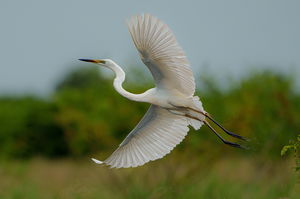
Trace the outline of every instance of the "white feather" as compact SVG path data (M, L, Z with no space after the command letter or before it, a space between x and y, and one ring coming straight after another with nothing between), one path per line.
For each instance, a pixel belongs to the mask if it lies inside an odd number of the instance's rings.
M158 88L169 90L176 89L184 95L187 96L192 96L195 91L195 84L194 77L184 52L177 42L175 37L168 26L155 17L147 14L143 16L136 16L131 18L128 22L128 28L134 43L140 54L142 60L147 66L151 72Z
M161 158L167 154L178 144L183 140L189 130L187 126L188 126L186 119L181 116L173 114L166 110L152 104L149 109L143 118L139 123L125 139L120 145L118 149L109 157L105 160L103 162L95 159L92 160L99 164L105 163L113 168L121 168L134 167L142 165L152 160L155 160ZM130 156L135 156L134 158L130 158Z
M92 158L91 159L97 164L103 164L103 162L99 160Z

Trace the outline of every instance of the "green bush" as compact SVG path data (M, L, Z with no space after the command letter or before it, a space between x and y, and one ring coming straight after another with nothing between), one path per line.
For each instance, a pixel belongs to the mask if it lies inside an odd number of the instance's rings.
M57 111L54 104L34 97L12 98L13 97L0 99L0 147L1 145L0 155L8 157L29 157L35 155L42 155L50 157L64 155L68 154L68 149L66 146L66 142L64 138L64 130L55 122L54 117Z
M284 155L286 155L286 153L291 151L293 154L295 159L296 165L295 169L298 173L300 170L300 133L297 138L297 139L290 141L290 144L288 145L286 145L282 148L281 153L282 157Z
M300 128L300 118L299 114L300 110L300 98L298 93L293 90L293 81L286 76L268 71L267 72L250 74L248 77L232 85L228 90L224 91L215 88L208 90L203 95L202 99L207 111L211 113L229 129L251 139L250 148L252 152L262 154L274 156L278 156L283 145L291 139L295 138Z
M142 103L133 102L119 95L113 88L111 78L106 78L95 68L80 68L69 73L62 81L58 83L55 91L49 100L44 100L34 97L1 97L0 102L0 135L1 155L9 157L28 157L36 155L55 156L61 155L76 156L88 155L101 151L112 151L140 120L149 105ZM294 82L287 76L270 72L250 74L247 77L233 84L227 89L221 89L211 77L210 81L202 82L203 91L197 91L206 110L218 121L228 129L251 139L249 152L265 156L279 157L279 152L288 140L295 138L300 128L300 95L293 90ZM224 145L211 133L207 127L203 127L197 133L192 130L183 143L178 147L178 151L192 150L196 153L209 150L210 154L221 155L238 151ZM139 92L145 91L152 84L145 81L136 83L132 82L125 84L130 91ZM227 140L231 138L221 133Z

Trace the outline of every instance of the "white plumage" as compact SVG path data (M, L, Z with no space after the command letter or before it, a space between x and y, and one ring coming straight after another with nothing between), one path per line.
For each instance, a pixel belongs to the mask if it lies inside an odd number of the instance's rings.
M140 122L125 139L120 145L118 149L108 158L104 162L105 164L118 168L123 167L125 168L130 167L134 167L142 165L152 160L155 160L161 158L167 154L178 144L183 140L189 130L187 120L183 117L173 114L166 110L152 104L149 109L143 118Z
M141 94L133 94L126 91L122 86L125 79L125 74L121 67L111 60L107 59L100 60L80 59L81 61L92 62L108 68L114 71L116 75L113 85L120 94L129 99L136 101L150 103L151 105L146 114L138 124L128 135L116 150L104 161L93 159L94 163L108 165L113 168L124 168L140 166L150 161L161 158L167 154L178 144L182 141L187 134L189 124L196 130L200 128L204 123L208 125L221 140L225 143L233 146L241 147L237 144L226 141L214 131L205 119L206 117L212 119L204 110L198 96L194 96L195 88L195 84L194 77L184 52L177 42L175 37L169 27L158 19L148 14L140 16L133 16L128 22L128 27L133 41L140 55L142 60L151 72L154 79L156 87L148 90ZM222 127L227 134L233 134L228 132Z
M145 16L133 16L128 22L128 27L133 41L140 54L142 61L147 65L153 76L157 88L168 90L176 89L186 96L190 96L194 95L195 89L195 84L194 77L184 52L177 42L174 35L168 26L155 17L148 14L143 15Z

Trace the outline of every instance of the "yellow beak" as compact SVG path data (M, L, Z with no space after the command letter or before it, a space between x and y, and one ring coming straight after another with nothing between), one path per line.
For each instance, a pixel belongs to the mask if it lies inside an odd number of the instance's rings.
M95 63L100 63L105 64L105 61L103 60L87 59L78 59L81 61Z

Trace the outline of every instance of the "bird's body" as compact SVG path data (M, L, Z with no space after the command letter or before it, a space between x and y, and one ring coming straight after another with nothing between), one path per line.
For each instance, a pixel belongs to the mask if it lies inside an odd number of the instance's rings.
M172 105L185 106L190 106L194 108L196 108L194 104L193 97L194 96L186 96L176 89L169 90L158 88L159 87L152 88L143 93L139 94L134 94L127 92L122 86L123 81L124 83L125 78L125 74L121 68L121 67L111 60L106 59L106 63L111 62L114 66L110 68L115 72L116 76L113 84L115 89L123 96L131 100L141 102L145 102L163 107L168 109L169 108L176 108Z
M204 124L208 125L219 138L226 144L240 148L240 145L226 141L220 136L216 132L205 119L208 118L214 122L228 134L238 138L243 139L241 136L229 132L211 118L203 108L202 104L198 96L194 96L195 90L195 84L194 77L186 57L182 49L177 42L169 27L155 17L147 14L142 16L134 16L128 22L128 27L134 43L139 52L142 60L151 72L154 79L156 87L150 89L140 94L133 94L125 90L122 85L125 79L125 74L120 66L110 59L96 60L81 59L82 61L93 62L111 69L116 74L113 84L114 88L123 96L131 100L139 102L145 102L151 104L146 114L138 124L128 135L113 154L103 162L95 159L92 160L100 164L104 163L113 167L119 168L134 167L142 165L149 161L161 158L172 150L178 144L183 140L189 130L188 125L197 130Z

